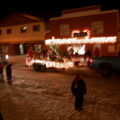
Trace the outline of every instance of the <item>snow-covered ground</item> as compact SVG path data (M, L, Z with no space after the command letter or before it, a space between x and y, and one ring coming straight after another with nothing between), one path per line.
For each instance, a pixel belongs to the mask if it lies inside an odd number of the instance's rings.
M112 75L111 78L107 79L103 78L99 73L94 70L89 69L91 68L83 67L79 68L79 71L82 75L83 80L86 82L87 90L87 95L85 96L84 105L84 110L82 111L74 111L74 96L72 96L71 89L71 84L74 78L73 73L76 71L69 70L65 73L56 72L48 71L45 73L39 72L35 72L32 67L25 67L25 56L17 56L13 57L10 57L9 62L13 63L12 69L13 73L13 83L14 84L10 85L6 83L5 68L4 71L4 79L5 83L0 83L0 110L4 119L5 120L120 120L120 76Z

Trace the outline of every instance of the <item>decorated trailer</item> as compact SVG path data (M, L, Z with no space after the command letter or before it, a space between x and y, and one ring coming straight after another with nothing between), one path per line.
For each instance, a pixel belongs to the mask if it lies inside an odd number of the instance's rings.
M49 67L53 68L52 67L57 69L61 69L65 68L66 69L72 67L74 67L74 62L70 61L66 62L59 62L55 61L43 60L39 60L35 59L37 60L31 60L31 63L29 64L33 65L34 70L36 71L40 71L45 72L47 68L51 68Z
M68 51L62 52L59 47L58 45L53 43L54 44L50 44L48 47L48 49L47 49L43 52L42 52L38 55L37 53L36 56L33 52L33 56L35 57L31 58L31 51L29 56L29 52L26 58L26 65L30 66L28 67L33 66L34 70L36 71L40 71L45 72L47 68L65 69L72 68L74 67L76 63L79 64L80 64L80 60L79 59L75 59L69 55Z

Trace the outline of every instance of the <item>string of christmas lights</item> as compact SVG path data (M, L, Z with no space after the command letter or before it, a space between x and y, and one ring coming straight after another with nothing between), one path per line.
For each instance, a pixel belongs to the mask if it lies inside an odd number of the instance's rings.
M71 38L65 38L59 39L55 39L54 35L52 38L53 39L47 39L45 42L46 45L56 44L60 45L65 44L91 44L95 43L99 44L108 43L115 43L117 41L117 37L116 36L108 37L96 37L90 38L90 31L86 29L84 30L83 31L83 32L87 32L87 36L86 36L83 38L77 37L79 38L75 37L74 36L75 33L80 33L81 31L80 30L76 30L72 31L71 36Z
M55 61L59 61L63 59L61 57L59 53L58 51L57 53L57 45L55 44L51 45L50 46L50 50L48 50L47 55L48 59L51 60L55 59ZM54 58L51 58L52 57Z
M64 44L91 44L95 43L99 44L104 43L115 43L117 41L117 37L115 36L113 37L99 37L87 38L83 39L75 38L70 38L56 39L54 37L51 39L47 39L45 42L46 45L55 44L61 45Z

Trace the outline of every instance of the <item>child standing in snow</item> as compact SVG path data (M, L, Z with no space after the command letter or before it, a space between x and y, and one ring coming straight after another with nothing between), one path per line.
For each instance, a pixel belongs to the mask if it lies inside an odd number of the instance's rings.
M83 110L82 106L83 107L84 94L85 96L86 92L86 87L85 83L81 78L80 74L78 73L76 73L75 76L75 78L73 82L72 83L71 88L72 92L75 97L75 110L79 109L77 110Z
M7 79L8 81L6 82L11 83L11 79L12 75L11 77L12 72L11 68L12 64L9 64L6 68L6 73Z

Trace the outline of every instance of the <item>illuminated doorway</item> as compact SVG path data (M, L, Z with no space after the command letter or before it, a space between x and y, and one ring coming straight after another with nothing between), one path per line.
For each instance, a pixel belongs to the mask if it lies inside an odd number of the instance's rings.
M28 50L28 44L19 44L20 55L27 54Z
M19 47L20 51L20 55L24 54L24 48L23 44L20 44Z
M85 45L68 45L67 50L68 52L69 50L69 54L72 54L73 51L73 54L78 53L80 55L84 55L85 51Z
M93 49L93 56L96 57L100 57L101 55L101 44L94 44Z

